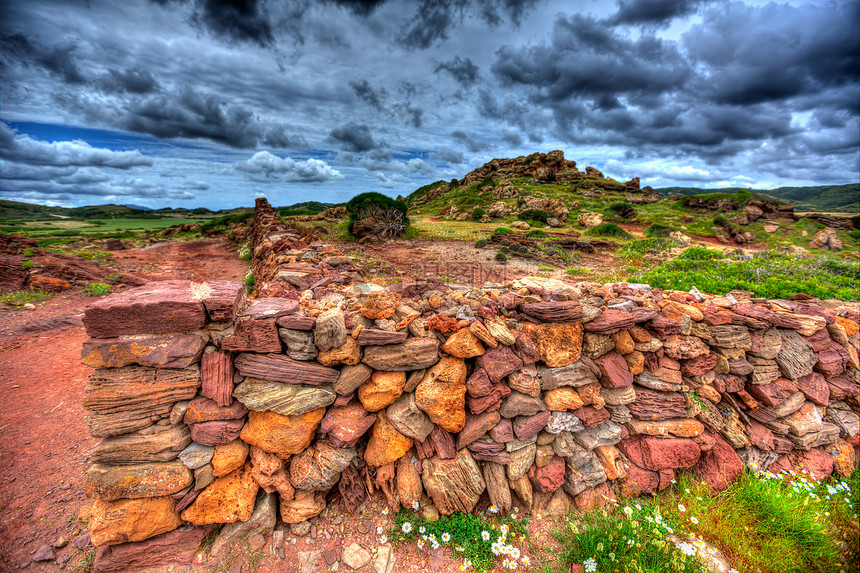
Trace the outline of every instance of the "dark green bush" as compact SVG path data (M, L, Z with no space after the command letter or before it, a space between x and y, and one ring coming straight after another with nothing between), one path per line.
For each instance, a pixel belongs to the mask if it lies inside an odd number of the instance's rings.
M253 211L248 211L250 212L227 215L213 219L205 223L198 228L198 232L202 233L205 231L218 228L225 228L234 224L241 224L246 222L250 222L254 215Z
M543 210L532 209L523 211L517 216L518 219L524 221L535 221L540 222L545 224L548 218L552 216L551 214Z
M525 235L526 238L544 238L549 237L547 233L543 231L538 229L534 229L527 232Z
M487 174L482 181L482 186L484 185L495 186L495 182L493 179L491 174Z
M678 258L685 260L710 260L722 258L722 254L718 251L702 247L694 247L696 246L688 248L681 253Z
M477 207L472 210L471 217L473 220L478 221L486 214L486 212L483 208L479 207Z
M477 241L474 243L475 248L483 248L487 246L488 242L485 238Z
M721 215L718 215L714 217L712 221L714 225L721 226L725 227L729 225L729 221L725 216Z
M352 198L346 205L347 211L350 217L349 222L349 229L351 234L354 224L358 221L369 217L373 217L385 223L386 228L383 234L387 236L400 236L408 228L409 222L407 215L407 205L403 202L394 200L387 196L376 192L366 192Z
M615 202L609 205L604 211L604 215L610 217L616 217L624 219L632 219L636 214L634 207L625 201L620 202Z
M654 223L645 229L644 234L645 236L650 238L663 237L668 237L674 230L670 227L662 224Z
M496 227L498 228L494 229L494 233L499 234L507 235L508 234L513 234L514 232L512 229L504 227Z
M856 239L860 239L860 229L855 229L847 233L851 238Z
M454 188L459 187L459 180L456 178L452 178L452 179L449 183L449 187L453 189Z
M613 223L605 223L593 228L584 234L595 236L612 237L624 239L630 239L631 235L627 233L624 229Z
M504 262L508 260L508 258L506 254L502 252L498 252L497 254L496 252L495 258L497 261Z
M860 229L860 215L857 215L850 218L853 225L856 229Z

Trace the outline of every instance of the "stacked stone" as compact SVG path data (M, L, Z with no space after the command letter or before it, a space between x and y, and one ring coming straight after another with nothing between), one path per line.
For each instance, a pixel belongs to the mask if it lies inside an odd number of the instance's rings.
M259 290L285 294L244 301L238 283L157 283L106 298L89 309L84 321L93 338L85 344L84 361L96 368L85 395L93 436L106 438L95 450L87 485L98 498L91 527L93 542L102 546L143 540L176 528L184 521L201 527L228 522L215 544L221 547L240 534L273 528L277 518L294 525L319 516L333 490L352 509L368 494L380 489L393 509L418 505L445 514L473 511L482 496L505 512L518 500L528 508L559 513L571 505L586 509L605 495L652 493L666 487L686 468L720 491L748 465L773 471L802 468L821 477L854 469L858 444L858 306L837 301L751 299L742 293L720 296L653 290L643 285L575 285L536 276L515 281L509 288L453 289L431 282L392 285L348 284L361 274L346 257L312 240L293 239L271 218L258 217L270 232L253 231L256 268L268 269ZM300 290L280 272L301 260L327 283Z

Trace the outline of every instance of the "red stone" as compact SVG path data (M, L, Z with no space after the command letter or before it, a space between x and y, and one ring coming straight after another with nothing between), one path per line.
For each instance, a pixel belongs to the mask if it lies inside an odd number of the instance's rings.
M782 456L774 463L767 468L770 472L777 474L783 471L787 472L792 470L798 474L802 476L804 471L819 480L821 480L833 474L834 459L830 456L815 447L807 451L797 450L787 455Z
M477 368L473 373L466 381L467 392L470 396L478 398L480 397L489 395L493 390L493 386L488 377L486 371L482 368Z
M191 437L193 441L206 446L212 446L225 445L237 439L245 422L245 418L231 420L204 422L190 425Z
M488 432L488 436L494 441L500 443L507 443L512 441L515 439L513 429L512 421L506 418L502 418L497 425Z
M783 378L779 378L771 384L758 385L750 384L746 385L746 391L755 398L765 405L772 408L780 405L787 399L798 391L796 383ZM732 392L737 390L728 390Z
M709 451L703 452L700 459L693 467L693 471L696 476L710 486L712 493L717 493L722 491L739 478L743 471L744 464L731 445L718 435L714 435L715 443Z
M528 472L528 476L534 487L542 493L550 493L554 492L563 485L564 481L566 465L564 459L556 456L552 459L548 465L540 468L533 464Z
M673 469L668 469L664 470L660 470L658 473L659 484L658 488L661 490L671 486L675 481L675 473Z
M436 426L428 438L433 444L436 454L442 459L452 459L456 456L456 451L453 439L450 433L440 427Z
M860 385L845 376L837 376L827 380L831 395L830 393L831 400L845 400L852 397L857 397L860 392Z
M751 444L757 448L766 451L773 451L775 446L774 441L774 433L766 427L754 420L750 420L746 427Z
M221 343L222 350L236 352L275 353L279 353L282 349L277 327L274 322L253 319L240 322L236 326L234 335L223 339Z
M212 400L219 406L229 406L233 401L232 393L234 389L234 379L235 371L230 353L219 351L204 354L201 359L201 377L202 383L201 394Z
M804 337L810 344L814 352L818 353L829 349L833 346L833 342L829 334L828 330L825 328L817 331L810 336Z
M316 319L317 318L299 315L286 315L288 316L283 316L276 319L276 324L280 327L295 330L309 331L314 329L316 323Z
M249 376L267 380L295 384L326 385L335 383L339 376L339 371L310 362L297 361L280 354L259 355L250 353L245 353L238 356L235 360L235 366L243 376Z
M86 309L83 321L88 335L95 338L110 338L122 335L143 334L158 334L196 330L204 326L207 320L204 306L192 291L190 281L175 280L171 281L154 282L119 293L113 294L92 304Z
M525 440L537 434L544 429L551 415L550 410L546 410L531 416L517 416L513 421L513 430L516 436L520 440Z
M485 370L491 382L496 383L500 382L503 378L515 371L520 370L523 366L523 361L508 347L500 344L497 348L489 350L483 355L476 359L476 365Z
M360 346L369 345L379 345L400 344L406 341L407 335L407 331L389 331L374 329L363 329L359 334L356 341Z
M552 301L546 302L524 304L520 307L524 313L537 318L544 322L563 322L576 321L582 319L582 309L580 303L573 301Z
M605 309L600 316L584 325L584 331L601 334L613 334L621 330L628 329L635 325L636 317L633 313L614 309Z
M205 283L211 290L210 294L203 300L204 307L209 315L210 320L217 322L228 322L234 320L238 307L246 294L246 288L244 282L232 281L210 281Z
M845 371L844 364L842 355L839 348L833 348L818 353L818 362L814 365L814 370L821 373L828 378L837 376Z
M590 405L587 405L573 411L576 416L581 419L585 428L590 428L595 427L610 419L610 413L605 408L597 409Z
M649 471L632 462L627 469L627 473L622 482L623 484L622 491L625 496L636 496L644 494L651 494L656 492L661 484L658 472Z
M204 422L239 419L244 416L248 410L241 402L235 401L229 406L220 406L214 401L203 396L199 396L191 401L188 405L184 418L184 422L189 425Z
M465 425L458 434L457 445L457 449L461 449L465 447L469 444L482 437L496 425L500 420L500 416L498 412L488 412L478 415L467 415Z
M530 335L524 331L514 331L514 333L516 340L514 347L518 356L523 360L524 364L533 364L539 360L540 360L540 352Z
M665 339L673 335L677 335L681 334L681 325L678 320L659 315L646 323L647 328L654 332L658 338Z
M427 328L430 330L434 330L444 334L450 334L457 331L459 328L459 324L456 319L438 314L431 317L427 322Z
M370 428L376 422L376 417L366 411L360 402L356 401L341 407L335 406L329 408L320 425L320 431L328 434L329 439L334 447L338 448L347 447L353 447L358 441Z
M623 356L615 351L612 351L594 360L600 371L600 376L599 381L602 386L609 389L619 389L633 385L633 376L630 371L627 363Z
M712 369L715 367L718 361L718 357L714 354L707 354L685 361L682 367L682 373L686 376L699 376Z
M620 441L618 446L628 457L634 463L646 469L657 471L666 469L687 468L692 466L700 459L701 451L699 447L693 440L685 438L663 438L641 435L632 435Z
M828 406L830 402L830 389L824 376L817 372L813 372L794 381L797 387L805 396L810 401L821 406Z
M254 300L248 308L242 313L241 317L250 317L256 319L275 318L296 313L299 307L298 301L279 297L277 298L262 298Z
M212 530L213 526L189 528L185 527L153 537L141 542L102 546L98 549L92 568L92 573L109 573L131 571L137 571L170 564L183 565L191 563L205 536Z

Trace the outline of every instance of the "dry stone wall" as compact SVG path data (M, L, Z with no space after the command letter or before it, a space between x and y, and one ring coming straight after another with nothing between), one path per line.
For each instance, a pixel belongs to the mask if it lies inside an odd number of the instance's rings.
M858 444L858 304L812 300L761 300L738 293L721 296L659 290L634 284L571 284L538 277L519 279L506 289L449 289L440 283L404 283L383 288L364 282L362 271L335 249L285 228L264 200L258 201L251 236L257 298L247 296L244 283L168 281L148 284L101 300L87 310L84 323L90 336L82 351L83 362L94 368L84 395L91 435L99 438L85 482L94 502L89 534L99 550L96 571L114 570L171 546L191 546L216 524L225 524L215 544L216 551L242 535L315 518L331 502L353 509L370 493L380 489L393 509L415 505L444 514L473 511L483 498L506 512L517 502L534 509L587 508L601 496L650 494L669 486L680 471L689 470L719 491L739 476L744 466L845 475L854 469Z

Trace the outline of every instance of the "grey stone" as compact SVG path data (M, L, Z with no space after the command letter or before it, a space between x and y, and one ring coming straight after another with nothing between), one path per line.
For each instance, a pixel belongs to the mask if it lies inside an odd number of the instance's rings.
M301 360L305 361L315 359L318 354L318 350L314 342L314 335L312 331L308 331L279 328L279 336L281 340L287 347L287 355L294 360Z
M213 446L206 446L193 442L181 452L178 457L188 469L195 470L211 462L214 455L215 449Z
M332 387L328 386L317 387L297 384L287 384L279 382L273 382L249 377L235 388L233 396L250 410L259 412L266 411L272 411L282 415L300 415L330 405L336 400L337 396Z
M239 540L254 534L264 534L273 530L277 519L277 496L273 493L264 493L258 497L254 511L247 522L237 522L225 524L212 545L212 555L219 555L226 549L232 546Z
M402 434L423 442L427 438L434 428L434 424L427 415L417 407L414 391L403 394L394 402L387 407L386 413L392 426Z

